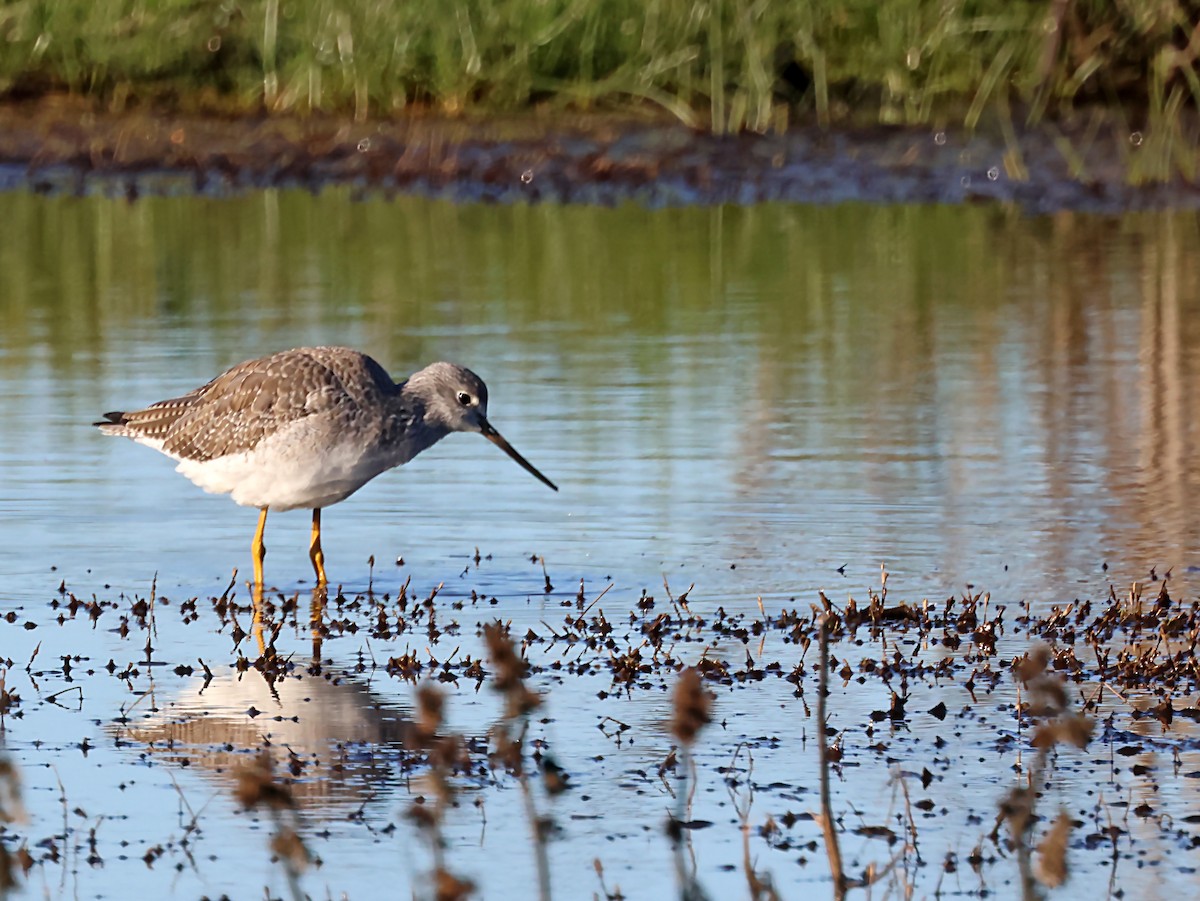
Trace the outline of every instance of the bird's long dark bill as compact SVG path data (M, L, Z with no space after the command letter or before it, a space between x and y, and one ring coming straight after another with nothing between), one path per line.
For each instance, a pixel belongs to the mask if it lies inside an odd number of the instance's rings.
M485 420L482 424L482 434L490 441L499 447L524 469L553 490L558 491L558 487L530 463L505 440L500 433Z

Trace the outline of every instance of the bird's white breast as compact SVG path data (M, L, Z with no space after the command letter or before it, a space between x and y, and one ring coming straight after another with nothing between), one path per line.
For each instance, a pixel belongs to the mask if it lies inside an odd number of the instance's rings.
M321 508L343 500L381 472L404 461L395 454L382 454L367 441L351 436L324 417L311 417L282 427L250 450L203 461L180 459L176 470L207 492L228 493L239 505L270 508L277 510Z

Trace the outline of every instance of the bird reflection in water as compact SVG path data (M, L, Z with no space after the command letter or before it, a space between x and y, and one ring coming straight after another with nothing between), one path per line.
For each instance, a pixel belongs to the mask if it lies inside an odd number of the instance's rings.
M310 667L296 667L274 647L284 622L272 620L279 608L264 600L260 586L253 589L253 617L251 630L260 656L256 662L244 659L231 672L207 675L139 726L119 728L119 737L142 744L150 757L198 771L236 793L241 769L257 763L258 754L269 754L272 770L288 781L295 805L318 816L336 816L361 807L403 785L419 791L423 757L409 711L373 693L366 684L322 672L322 642L327 630L324 618L327 595L323 586L313 590L310 605L312 654Z

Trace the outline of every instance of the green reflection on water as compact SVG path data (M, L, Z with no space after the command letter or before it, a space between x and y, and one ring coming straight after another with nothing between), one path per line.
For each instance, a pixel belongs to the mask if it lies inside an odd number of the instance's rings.
M774 206L645 210L637 207L461 206L412 198L356 203L344 192L270 191L228 200L153 197L133 202L99 198L41 197L21 192L0 195L0 296L9 348L27 343L37 317L54 317L58 326L49 337L60 350L99 337L106 326L155 319L203 328L246 313L274 323L352 315L368 321L374 333L394 337L409 329L460 327L521 328L533 323L583 329L624 328L634 334L657 335L709 325L702 317L734 309L741 329L756 325L766 343L783 342L830 323L831 309L847 296L859 310L887 310L917 325L931 304L971 305L985 310L1001 300L1014 270L1040 269L1053 278L1056 260L1073 258L1113 228L1131 228L1152 241L1167 217L1134 218L1126 224L1071 216L1033 223L1003 209L982 207ZM738 301L754 299L753 321ZM1194 216L1181 225L1195 233Z
M135 201L0 193L0 343L9 366L22 367L24 354L42 344L66 367L99 357L109 336L135 329L161 333L164 340L229 350L271 349L303 327L315 340L336 339L353 325L371 350L400 369L436 357L454 335L501 332L515 347L564 353L595 337L703 336L747 342L764 366L803 351L822 363L824 391L855 398L880 380L912 379L938 349L936 319L968 316L984 347L997 347L1007 326L995 314L1014 302L1048 325L1048 339L1079 350L1081 312L1133 304L1139 281L1162 278L1159 247L1195 246L1197 226L1192 214L1163 214L1106 219L1069 214L1033 221L1000 207L765 206L647 210L638 207L462 206L413 198L354 202L346 189L311 193L273 190L230 199L150 197ZM1196 269L1177 255L1173 281L1184 285L1183 300L1194 308ZM653 353L631 357L641 376L653 381L665 363ZM1124 279L1130 292L1113 291L1113 278Z
M764 206L677 208L457 205L411 197L354 199L349 191L266 191L233 198L145 197L136 201L0 193L0 383L19 396L0 398L10 418L48 411L67 423L50 441L91 454L86 423L111 404L145 403L191 388L234 362L286 346L323 342L362 346L400 376L434 359L460 359L492 380L500 425L524 428L530 455L574 486L649 512L664 534L712 514L711 534L773 560L778 542L843 524L837 547L926 550L941 563L961 556L969 569L989 545L1031 548L1044 572L1079 571L1104 558L1191 560L1200 474L1191 463L1200 404L1200 229L1194 213L1029 218L1000 206ZM985 526L1002 518L1008 531L997 539ZM760 525L774 516L781 525L767 537Z
M1031 365L1057 369L1089 353L1088 319L1163 301L1162 296L1138 297L1146 283L1175 285L1171 302L1183 346L1196 346L1197 266L1179 248L1197 245L1197 220L1192 214L1161 214L1108 219L1069 214L1034 221L1000 207L772 206L668 209L457 205L411 198L354 202L346 190L314 195L299 191L269 191L235 198L151 197L135 201L0 193L0 309L6 365L21 370L33 348L47 349L60 367L83 366L122 348L105 346L148 331L166 351L179 346L211 348L216 366L298 341L359 340L398 373L446 354L474 335L501 335L515 357L552 354L577 367L605 366L604 357L577 351L597 339L629 343L621 364L639 384L712 376L675 370L661 340L712 340L714 356L737 347L748 391L768 405L773 393L803 392L832 402L865 403L885 384L927 391L930 365L973 353L967 364L985 375L1021 323L1021 350ZM943 346L948 322L973 334L968 346Z

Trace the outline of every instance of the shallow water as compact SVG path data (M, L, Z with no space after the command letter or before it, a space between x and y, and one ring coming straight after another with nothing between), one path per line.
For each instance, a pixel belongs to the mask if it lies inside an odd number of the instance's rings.
M107 897L287 894L267 851L268 820L235 812L230 764L266 734L303 757L349 741L342 768L300 780L304 825L323 862L302 883L313 896L385 897L420 882L429 860L401 812L421 790L418 774L399 774L398 733L413 715L412 686L369 665L411 649L479 654L473 621L513 619L515 636L560 621L583 581L590 600L610 581L609 617L632 611L643 588L661 600L692 585L692 610L746 612L866 596L886 564L892 597L941 600L975 586L1012 610L1107 596L1170 573L1172 594L1195 595L1200 524L1193 453L1200 421L1200 230L1194 213L1029 218L1002 207L765 206L669 209L456 205L412 198L352 200L347 189L320 193L267 191L230 199L149 197L135 201L0 192L0 614L0 651L24 716L5 719L4 746L22 766L32 839L68 832L81 852L31 871L50 896ZM239 681L230 663L243 651L209 613L185 624L178 603L224 592L234 568L247 574L255 513L194 489L162 456L88 427L98 414L178 395L244 358L311 343L350 344L372 353L399 377L437 358L466 363L489 382L492 423L563 490L554 495L477 437L456 435L324 514L324 543L330 577L347 592L395 591L411 577L411 595L464 603L459 634L380 642L355 633L328 638L321 651L340 684L310 678L269 691L254 671ZM553 808L562 831L550 848L560 898L600 892L593 857L629 897L663 897L675 883L662 821L675 804L656 773L667 748L668 687L598 699L610 678L541 677L551 720L537 727L576 784ZM924 718L891 737L904 769L922 770L921 741L956 735L935 787L917 893L1017 892L1012 865L939 876L945 852L967 857L1012 778L1016 751L996 739L1014 726L1011 690L976 707L960 685L911 685L913 711L946 702L953 728ZM763 786L752 820L816 808L814 727L786 681L718 692L717 721L697 752L710 777L744 740L755 750L753 780ZM529 832L516 788L479 781L448 823L449 859L494 898L532 892ZM851 736L837 798L871 822L895 817L891 768L871 746L869 712L888 705L883 688L849 681L834 692L834 725ZM699 877L716 898L744 893L739 832L726 789L715 777L699 789L694 816L718 825L692 833ZM1200 858L1146 826L1115 884L1144 898L1178 893ZM104 671L147 659L144 630L120 636L114 616L55 623L61 580L72 593L129 606L131 596L167 595L153 634L152 662L125 680ZM306 514L270 516L266 580L287 595L310 586ZM1083 756L1062 768L1063 799L1080 813L1151 788ZM788 898L829 879L820 848L774 850L756 838L755 856ZM1177 723L1157 752L1184 755L1151 789L1181 817L1195 805L1195 729ZM497 715L499 700L469 684L451 691L450 724L477 737ZM279 637L301 659L313 652L303 618ZM798 650L770 640L753 655L794 666ZM1110 890L1108 870L1083 868L1073 885ZM211 684L173 669L201 657L217 674ZM597 729L607 715L632 727L619 743ZM739 661L747 651L734 641L707 651ZM861 862L889 857L863 839ZM157 843L169 848L153 867L141 859ZM87 863L89 828L104 864ZM1028 643L1014 636L1000 654L1019 654ZM204 805L200 839L186 826Z

